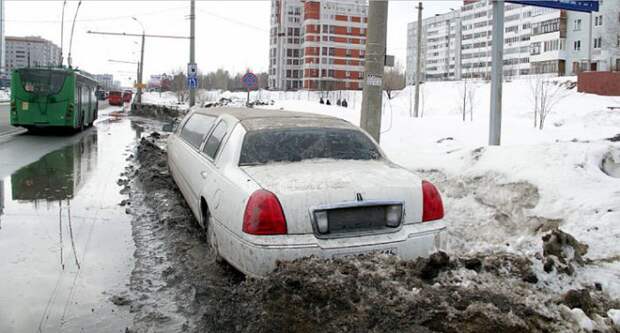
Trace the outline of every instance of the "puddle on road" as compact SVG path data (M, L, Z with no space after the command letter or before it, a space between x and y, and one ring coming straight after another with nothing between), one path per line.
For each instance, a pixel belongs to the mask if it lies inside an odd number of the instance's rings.
M122 332L130 325L132 318L127 308L118 307L109 302L110 297L126 289L133 264L132 254L134 250L131 232L131 220L118 204L124 198L115 182L125 165L125 148L136 136L127 119L115 122L101 122L77 141L62 148L48 153L37 161L23 167L0 181L0 303L0 332L66 331L107 332ZM42 142L48 138L40 137Z

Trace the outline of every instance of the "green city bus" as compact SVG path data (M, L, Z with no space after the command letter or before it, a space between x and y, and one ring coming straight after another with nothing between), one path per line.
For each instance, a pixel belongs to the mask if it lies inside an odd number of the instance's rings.
M11 107L10 123L14 126L21 126L30 130L35 128L46 127L61 127L76 130L81 130L92 125L97 118L98 105L95 93L98 83L88 74L76 69L60 67L39 67L35 68L22 68L13 70L11 80Z

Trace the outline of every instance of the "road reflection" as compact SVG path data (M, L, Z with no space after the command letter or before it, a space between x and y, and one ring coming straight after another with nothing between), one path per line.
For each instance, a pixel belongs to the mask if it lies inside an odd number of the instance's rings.
M37 161L26 166L13 173L11 177L12 193L12 199L18 201L31 201L37 206L41 201L45 201L49 204L53 202L72 199L84 184L96 166L97 160L97 131L83 138L78 142L47 154Z
M74 137L66 138L67 145L44 155L38 160L22 167L0 181L0 272L7 273L0 276L0 332L46 332L75 331L98 332L121 331L127 326L128 313L109 302L110 294L123 289L131 273L133 248L130 220L118 203L125 199L115 181L124 168L125 163L124 149L136 136L127 119L119 119ZM4 149L15 157L29 152L16 141L5 145ZM30 137L32 147L42 146L55 138Z

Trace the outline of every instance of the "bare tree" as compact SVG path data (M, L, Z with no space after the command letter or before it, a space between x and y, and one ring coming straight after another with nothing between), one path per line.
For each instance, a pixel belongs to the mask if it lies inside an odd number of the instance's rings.
M396 63L394 67L389 68L384 71L383 88L387 95L390 100L394 97L392 93L396 90L401 90L405 88L405 75L403 67L400 63Z
M459 92L460 94L460 104L459 108L462 115L463 122L465 122L467 118L467 114L469 114L470 121L473 121L473 112L475 104L476 91L477 87L472 79L463 78L463 84Z
M187 87L187 78L183 71L184 70L177 69L176 71L172 71L173 75L172 74L171 89L177 96L177 101L180 103L184 103L189 94Z
M530 88L532 96L532 101L534 105L534 127L537 127L542 130L548 115L552 113L557 104L568 95L564 85L560 84L559 82L546 79L544 75L533 75L530 80Z

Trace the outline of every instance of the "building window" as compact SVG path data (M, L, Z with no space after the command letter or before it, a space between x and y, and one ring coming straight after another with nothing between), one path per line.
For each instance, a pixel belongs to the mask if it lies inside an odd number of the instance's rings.
M574 21L574 31L579 31L581 30L581 26L582 20L580 19L578 19Z
M595 17L595 26L602 26L603 24L603 16L601 15Z
M581 41L577 40L579 41L575 41L574 44L574 50L576 51L580 51L581 49Z
M599 38L594 39L594 48L601 48L602 46L602 37L597 37Z

